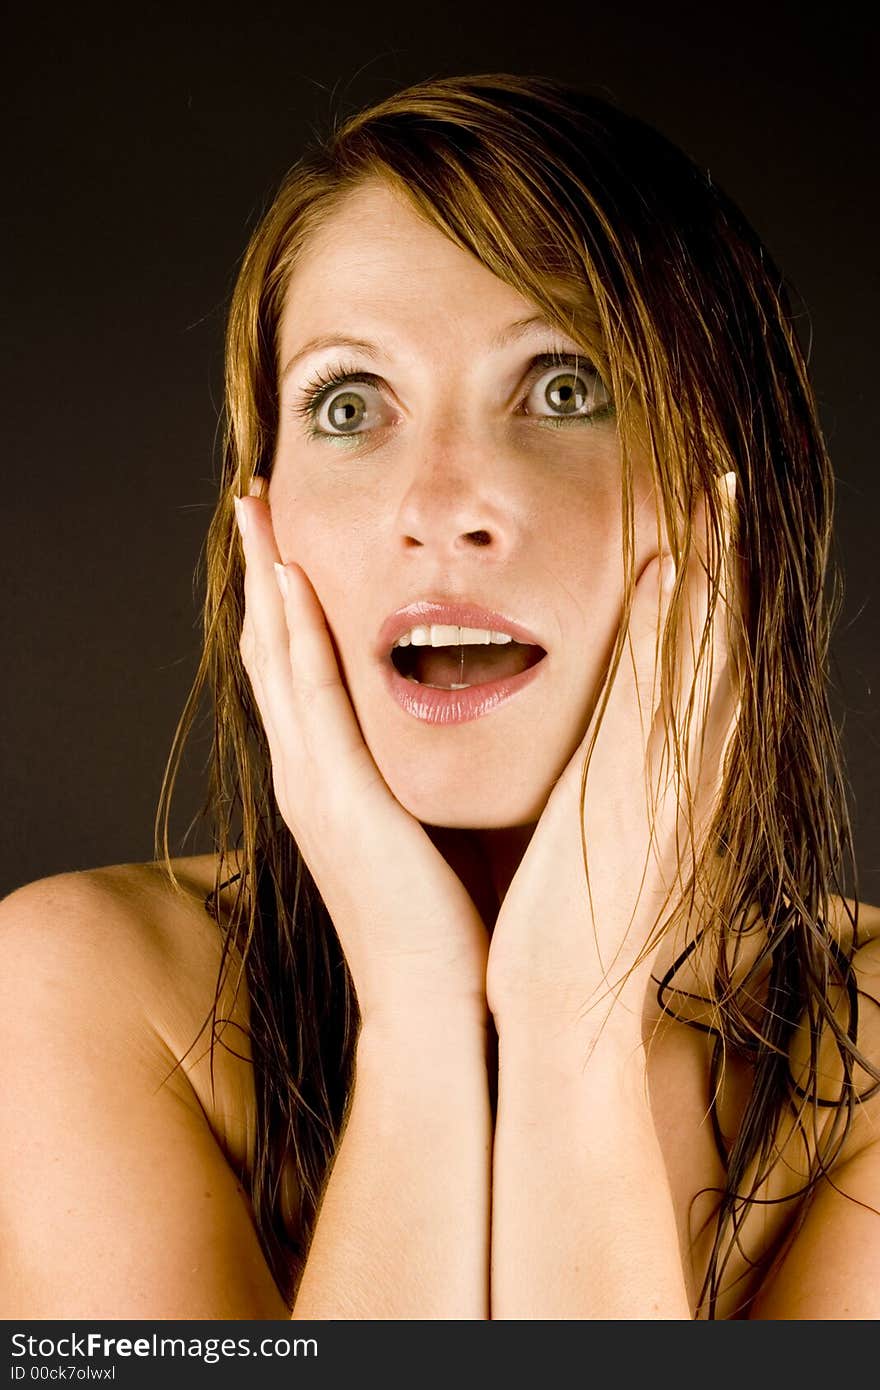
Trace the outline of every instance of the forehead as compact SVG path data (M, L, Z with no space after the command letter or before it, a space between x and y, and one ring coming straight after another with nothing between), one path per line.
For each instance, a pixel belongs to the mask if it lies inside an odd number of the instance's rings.
M535 310L533 302L494 275L471 253L462 249L420 215L404 195L378 180L351 191L307 240L287 286L281 326L282 343L336 326L341 317L350 320L362 313L417 326L442 313L444 317L487 320L506 319Z
M295 278L302 280L317 275L331 262L343 269L347 264L380 274L386 270L394 271L415 258L425 269L455 267L472 260L478 269L490 274L474 257L457 246L425 217L403 193L381 180L373 179L348 192L306 240L295 271Z
M452 243L427 221L403 192L384 180L374 178L365 181L342 196L307 240L299 264L304 269L316 258L347 256L358 249L404 249L412 240L428 247L434 240L453 249Z

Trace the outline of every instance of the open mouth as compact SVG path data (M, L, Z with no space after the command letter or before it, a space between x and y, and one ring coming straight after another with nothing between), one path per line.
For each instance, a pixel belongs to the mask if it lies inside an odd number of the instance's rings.
M540 646L520 643L509 639L504 641L439 645L417 645L413 642L393 646L390 655L392 663L401 676L414 683L441 690L458 690L508 679L529 669L543 659L547 652Z

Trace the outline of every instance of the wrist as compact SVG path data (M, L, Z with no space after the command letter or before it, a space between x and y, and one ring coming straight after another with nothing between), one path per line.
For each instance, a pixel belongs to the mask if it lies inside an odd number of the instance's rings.
M529 1075L536 1084L571 1085L578 1091L605 1086L631 1096L646 1095L646 1073L647 1057L642 1035L641 1021L615 1001L610 1013L607 1005L594 1013L561 1009L551 1012L534 1007L509 1014L497 1021L499 1074Z
M362 1018L356 1046L358 1056L393 1056L403 1065L422 1066L425 1058L433 1058L440 1062L446 1057L453 1061L459 1056L477 1052L484 1054L489 1036L491 1019L487 1009L467 1008L414 1012L410 1009L375 1009Z
M642 1024L646 996L644 988L613 991L604 983L590 994L574 989L537 989L508 996L492 1009L492 1017L499 1034L539 1037L565 1047L570 1043L591 1045L603 1041L610 1046L629 1050L642 1042Z
M434 988L418 989L405 982L380 992L374 991L364 996L355 988L362 1027L369 1026L377 1031L427 1037L442 1036L451 1029L488 1028L491 1018L484 988L475 986L472 991L455 993Z
M450 1115L484 1116L489 1123L491 1086L489 1029L475 1022L472 1017L448 1019L442 1030L421 1020L407 1021L399 1016L369 1019L358 1035L355 1059L355 1095L366 1099L374 1123L380 1125L404 1113L409 1126L418 1114L429 1127L448 1125Z

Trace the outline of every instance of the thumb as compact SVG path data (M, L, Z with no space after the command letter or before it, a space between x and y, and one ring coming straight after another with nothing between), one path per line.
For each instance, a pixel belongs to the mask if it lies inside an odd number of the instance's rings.
M676 585L677 573L674 559L670 553L659 553L648 563L637 581L618 678L620 685L618 700L629 719L637 710L646 739L659 701L659 663L660 645Z
M628 618L621 617L621 626L626 623L619 663L613 674L608 670L603 696L598 702L581 749L591 746L597 721L601 720L594 757L604 750L614 769L614 779L619 789L630 795L634 786L640 786L644 778L645 756L661 694L659 683L659 662L660 644L677 578L672 555L661 553L651 559L640 574L633 593Z

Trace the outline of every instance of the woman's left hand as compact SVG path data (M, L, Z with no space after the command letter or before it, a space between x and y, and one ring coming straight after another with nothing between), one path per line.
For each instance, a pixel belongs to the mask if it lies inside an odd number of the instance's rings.
M612 1007L627 1036L641 1039L641 1019L656 943L638 959L667 903L673 904L694 860L691 839L698 855L717 808L726 750L736 725L739 706L728 638L727 609L736 596L730 545L735 477L729 473L720 483L726 547L709 646L699 663L697 657L709 609L708 507L704 496L696 507L692 553L683 576L678 634L678 674L674 695L679 729L693 689L694 701L686 745L687 771L693 793L693 831L689 830L683 789L678 788L671 751L662 759L668 710L661 699L656 654L673 593L660 582L664 568L674 580L673 559L657 555L644 569L636 586L624 648L590 762L581 813L582 769L601 702L583 740L553 790L502 903L492 935L487 972L487 1000L499 1027L527 1017L562 1028L577 1021L587 1040L597 1035ZM588 893L582 846L582 815L590 884ZM653 818L648 800L649 787L656 805Z

